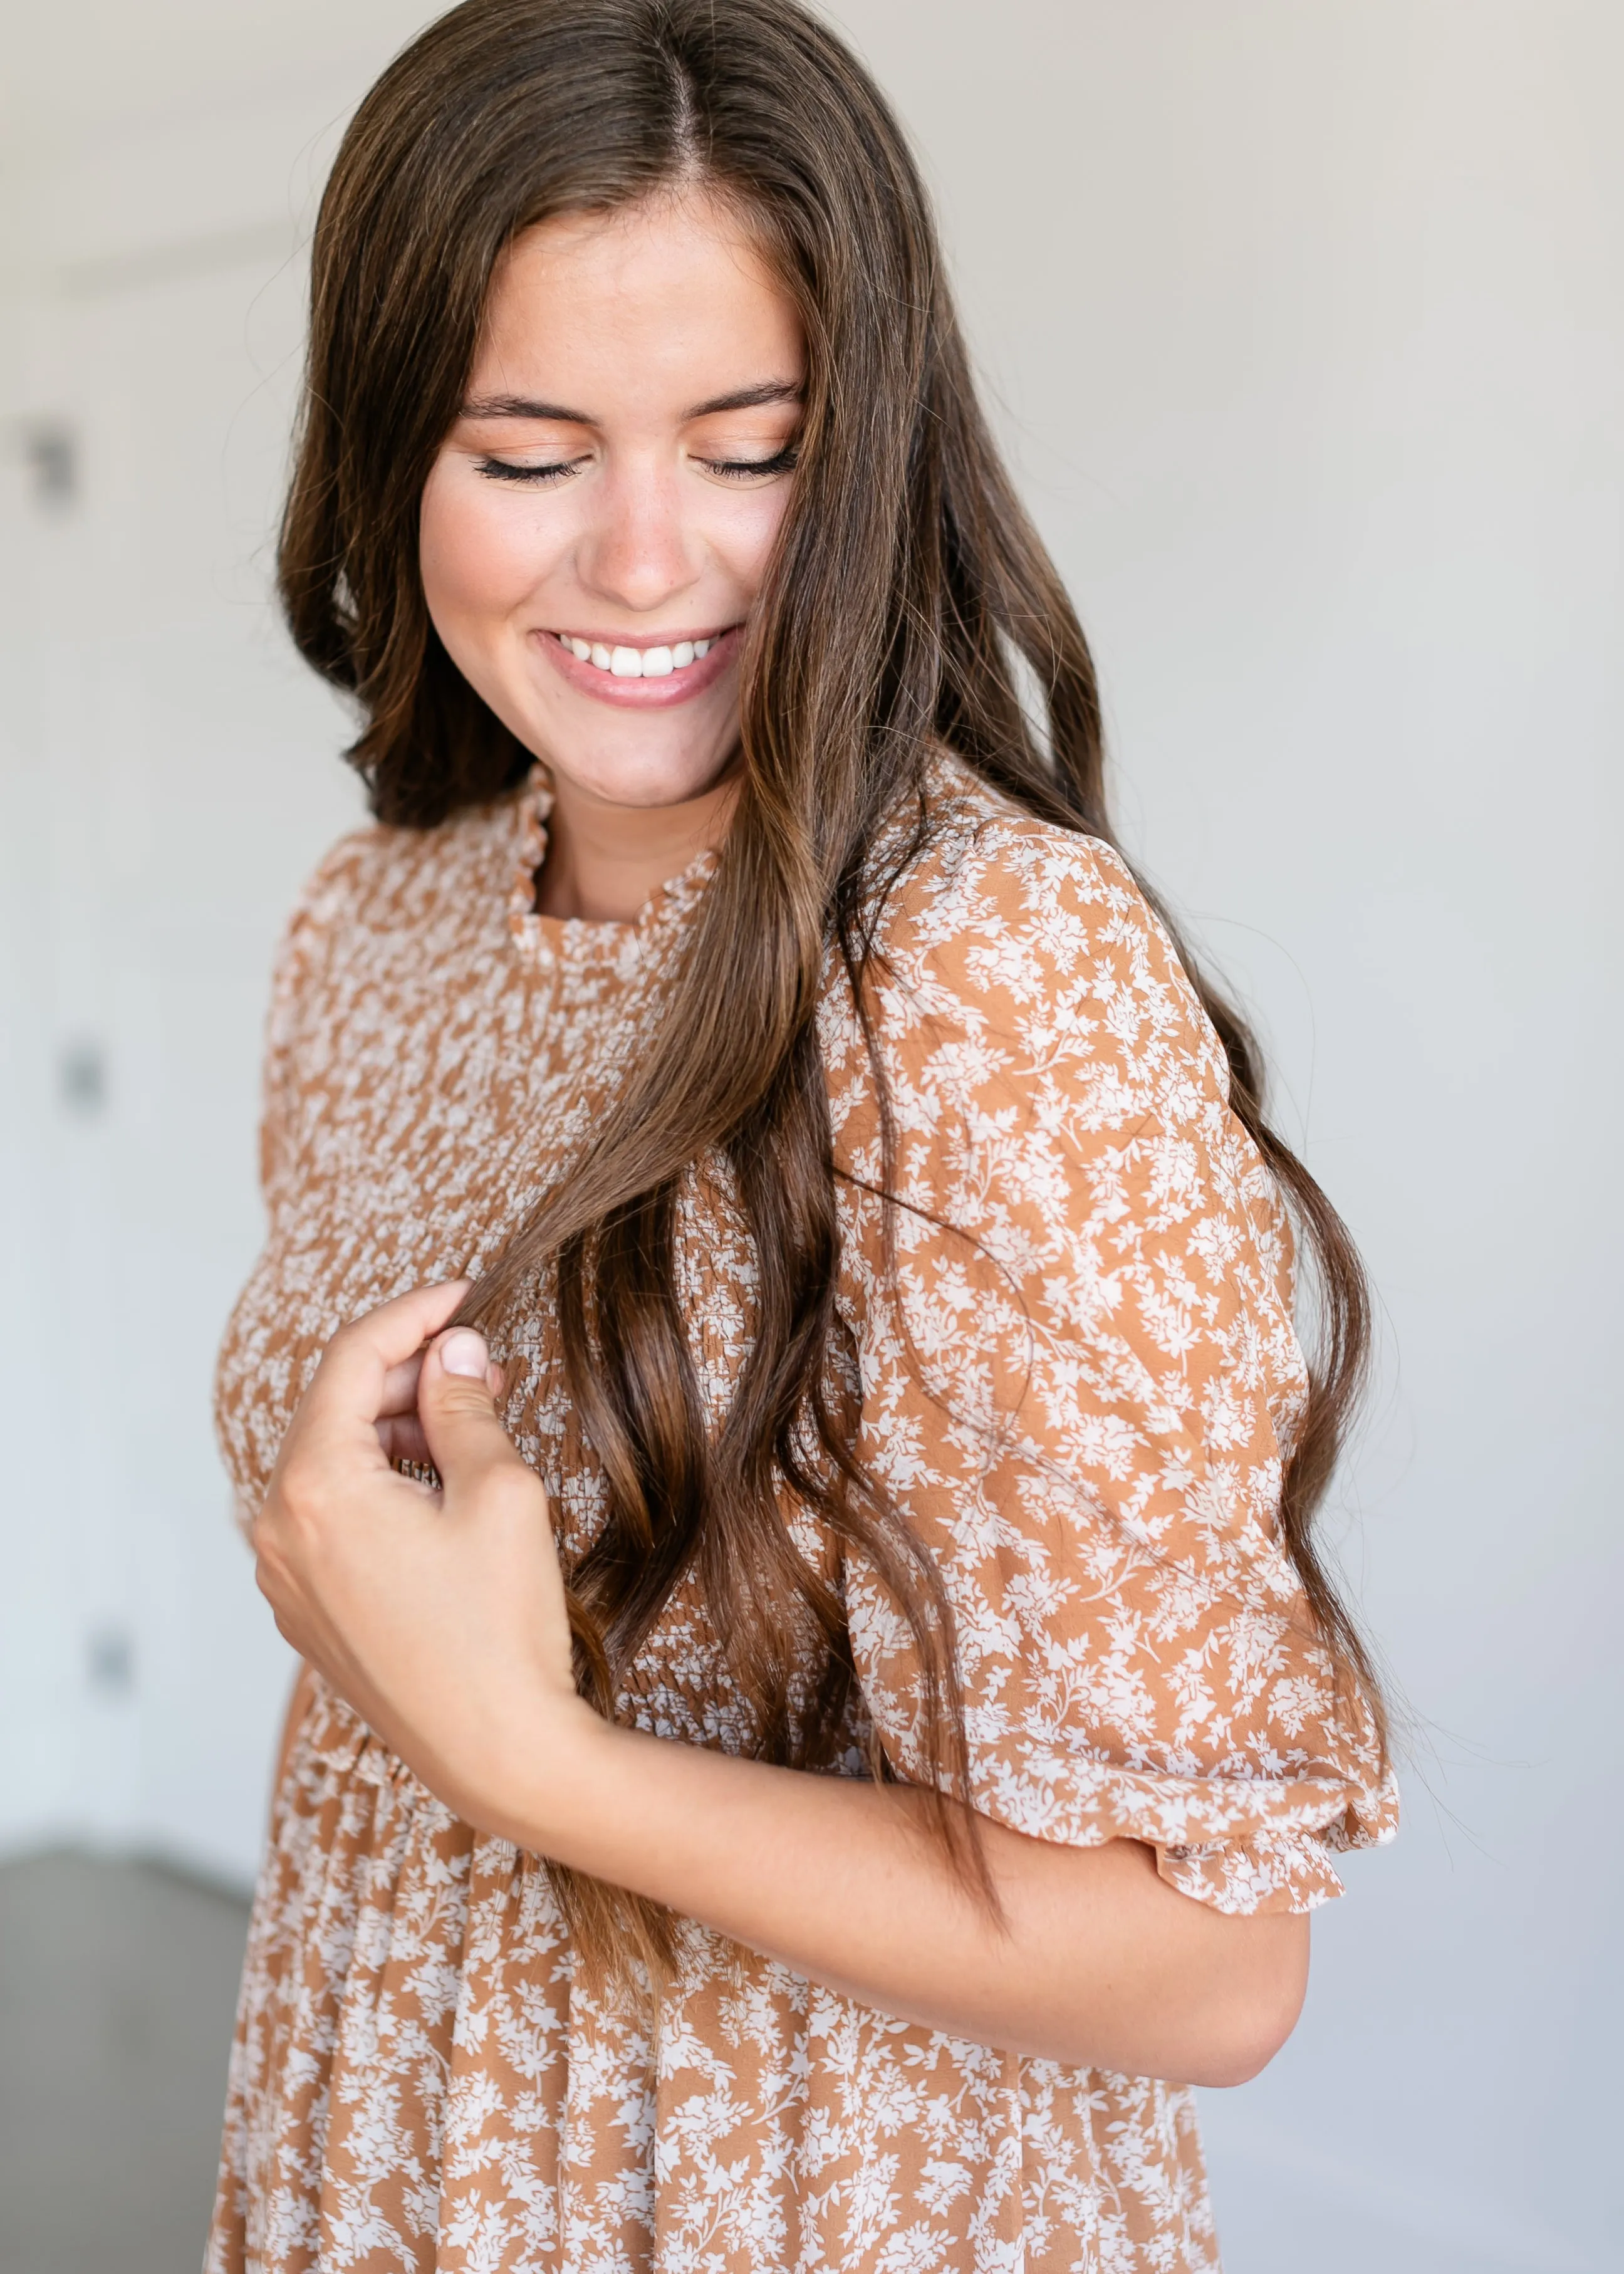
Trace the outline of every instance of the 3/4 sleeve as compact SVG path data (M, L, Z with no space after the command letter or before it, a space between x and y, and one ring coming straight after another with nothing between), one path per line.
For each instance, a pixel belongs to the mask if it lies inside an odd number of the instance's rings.
M1290 1239L1274 1180L1229 1108L1222 1050L1167 940L1121 862L1103 846L1014 816L983 821L921 867L887 925L873 1009L897 1131L890 1249L879 1200L878 1113L854 1024L827 1031L838 1164L846 1172L843 1299L861 1375L861 1457L895 1508L932 1550L952 1607L975 1806L1019 1832L1077 1846L1130 1836L1154 1847L1165 1879L1227 1911L1307 1908L1340 1891L1330 1852L1390 1837L1396 1811L1366 1706L1338 1686L1274 1528L1283 1463L1306 1382L1292 1319ZM859 1562L846 1575L853 1652L868 1711L899 1774L921 1779L917 1671L907 1627Z
M304 990L312 930L308 888L283 931L274 964L269 1008L267 1016L259 1131L259 1182L267 1209L274 1216L291 1164L293 1127L297 1110L291 1050Z
M363 832L343 840L327 854L306 883L277 945L266 1027L259 1128L259 1178L271 1239L255 1264L228 1325L216 1367L214 1391L215 1427L223 1462L235 1484L237 1522L246 1531L259 1504L285 1423L289 1356L284 1339L288 1306L265 1291L279 1231L302 1196L300 1150L312 1116L320 1106L305 1077L313 1034L320 1034L321 984L334 936L355 895L357 868L372 835Z
M334 936L356 899L358 874L380 840L380 832L368 830L352 832L332 847L306 880L280 939L274 959L266 1027L259 1135L259 1164L262 1195L273 1223L293 1176L301 1118L309 1103L298 1069L299 1052Z

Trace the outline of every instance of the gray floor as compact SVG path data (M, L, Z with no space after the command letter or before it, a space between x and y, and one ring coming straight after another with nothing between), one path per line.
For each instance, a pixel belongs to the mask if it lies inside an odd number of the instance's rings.
M53 1854L0 1866L0 2274L197 2274L208 2215L237 1982L248 1916L244 1904L150 1865Z

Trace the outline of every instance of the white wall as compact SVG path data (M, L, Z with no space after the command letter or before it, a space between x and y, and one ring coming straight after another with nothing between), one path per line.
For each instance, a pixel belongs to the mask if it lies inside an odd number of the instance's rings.
M1616 2159L1620 1975L1607 1904L1619 1883L1618 1496L1609 1445L1619 1269L1616 861L1619 826L1623 156L1615 128L1624 17L1608 0L846 0L837 12L898 96L937 183L967 312L1030 497L1096 639L1131 841L1254 1002L1277 1050L1284 1114L1361 1237L1386 1305L1384 1383L1350 1488L1349 1557L1418 1727L1402 1841L1350 1872L1350 1900L1320 1917L1310 2012L1291 2047L1253 2087L1207 2099L1214 2182L1231 2274L1598 2270L1619 2263L1605 2172ZM4 466L4 937L0 1251L19 1276L0 1312L8 1461L0 1650L0 1831L14 1841L62 1829L162 1842L228 1871L252 1859L280 1659L232 1541L205 1423L211 1343L258 1234L251 1175L254 1051L268 944L301 869L352 811L334 710L289 662L264 606L265 550L297 335L298 274L284 257L345 107L416 13L379 0L63 1L17 27L3 128L0 410L68 418L84 438L81 497L55 516ZM107 1107L87 1117L60 1101L60 1054L85 1040L108 1051ZM96 1629L133 1638L128 1693L86 1680Z
M261 13L69 6L6 26L12 74L0 114L0 742L4 771L0 1244L9 1282L0 1319L6 1442L5 1587L0 1594L0 1839L11 1846L67 1836L151 1844L238 1881L250 1878L264 1818L267 1746L288 1678L285 1653L253 1591L212 1442L208 1405L213 1346L261 1233L252 1169L259 1035L268 953L292 894L318 851L360 812L357 786L335 758L343 721L287 648L267 605L268 555L302 334L301 224L340 118L388 41L374 29L363 63L294 71L291 59L318 50L316 11ZM49 425L71 438L75 495L53 501L28 474L27 443ZM102 1069L102 1102L71 1096L74 1062Z

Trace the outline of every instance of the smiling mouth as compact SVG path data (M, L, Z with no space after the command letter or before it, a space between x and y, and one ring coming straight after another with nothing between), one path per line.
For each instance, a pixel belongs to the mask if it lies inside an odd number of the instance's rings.
M726 632L705 637L643 648L590 641L563 632L555 632L551 636L577 660L612 677L622 679L664 678L679 674L703 658Z

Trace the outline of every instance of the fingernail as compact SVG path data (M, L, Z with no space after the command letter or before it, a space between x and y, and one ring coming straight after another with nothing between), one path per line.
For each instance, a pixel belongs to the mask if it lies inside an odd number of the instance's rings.
M450 1374L484 1379L489 1360L487 1347L483 1337L472 1329L457 1329L447 1335L439 1347L442 1368Z

